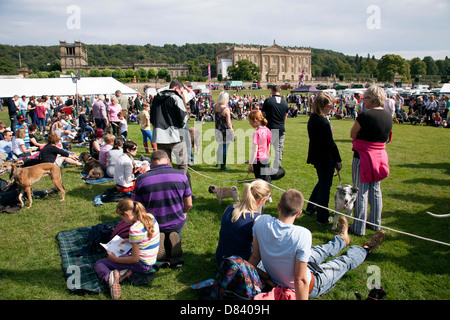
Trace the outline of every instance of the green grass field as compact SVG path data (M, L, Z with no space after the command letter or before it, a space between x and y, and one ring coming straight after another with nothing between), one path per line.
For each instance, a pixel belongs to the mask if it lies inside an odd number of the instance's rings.
M65 202L59 202L59 194L35 200L31 209L24 209L14 214L0 214L0 300L110 300L109 294L76 295L69 292L61 269L61 263L56 236L58 232L118 220L114 203L106 203L99 207L92 205L94 197L112 186L112 182L98 185L86 185L80 177L80 169L73 166L63 168L63 178L67 193ZM438 128L405 124L394 124L393 143L387 146L391 171L390 176L381 183L383 195L382 225L389 228L440 241L450 243L450 219L440 219L429 216L426 211L443 214L450 213L450 130ZM161 269L149 286L135 287L128 283L122 286L122 300L187 300L196 299L196 293L188 286L215 276L215 253L222 214L227 205L231 204L231 198L219 206L214 195L207 192L210 184L225 186L237 185L241 193L244 185L233 182L219 182L206 177L228 181L242 180L246 177L248 166L234 162L229 165L231 172L221 172L212 164L201 163L200 156L196 156L196 163L191 167L201 174L191 171L193 189L196 199L190 212L182 236L185 265L178 269ZM369 266L379 267L381 285L387 290L387 300L450 300L449 246L388 230L386 241L361 266L345 275L332 291L319 299L324 300L354 300L356 290L366 297L369 290L364 283L371 282L373 278ZM306 164L308 141L306 126L309 117L302 115L287 120L283 165L287 175L273 184L283 189L296 188L308 199L316 181L316 173L314 167ZM353 120L332 120L335 139L343 159L342 182L351 184L351 163L352 157L350 131ZM331 226L321 226L314 224L315 216L302 215L295 222L311 230L314 245L322 244L332 238ZM276 205L282 192L274 188L272 192L273 202L267 204L264 213L277 215ZM129 124L129 138L142 146L142 138L137 124ZM361 245L374 233L368 229L366 237L352 236L352 244ZM236 121L232 122L235 129L250 130L248 121ZM52 184L49 178L44 178L35 187L40 189L49 188ZM332 189L330 208L334 207L334 191L339 182L336 176ZM212 137L202 143L206 154L210 153ZM0 115L0 120L10 125L5 109ZM203 125L203 131L214 128L211 121ZM261 90L257 95L268 94ZM219 92L214 92L215 101ZM138 157L144 150L139 149Z

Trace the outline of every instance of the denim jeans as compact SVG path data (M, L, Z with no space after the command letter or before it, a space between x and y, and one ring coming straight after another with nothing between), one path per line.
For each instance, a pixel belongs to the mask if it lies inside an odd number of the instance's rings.
M346 272L354 269L364 261L368 253L365 249L359 246L351 246L348 250L346 254L335 258L328 262L323 263L327 258L335 256L343 249L346 247L345 241L341 236L336 235L327 244L312 247L309 261L319 265L322 270L320 271L315 270L310 265L309 268L314 274L314 285L309 297L310 298L318 297L330 291L334 287L337 282Z
M38 118L38 127L40 132L45 132L46 128L46 119L44 118Z
M85 137L86 133L86 131L91 132L89 133L94 134L95 132L93 128L91 126L87 125L83 128L81 128L81 140L83 141Z
M149 139L151 143L152 141L152 131L150 130L146 130L140 129L143 137L143 141L144 143L148 141Z
M219 145L217 151L217 164L226 164L227 151L229 146L229 143L219 143Z

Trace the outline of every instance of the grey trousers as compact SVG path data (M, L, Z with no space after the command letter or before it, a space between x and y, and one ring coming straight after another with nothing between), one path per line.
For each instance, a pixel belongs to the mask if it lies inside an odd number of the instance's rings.
M358 195L354 207L354 217L364 221L354 220L353 224L350 226L350 230L354 233L361 236L365 235L366 225L366 221L371 222L367 227L373 230L378 230L381 228L371 224L381 225L382 201L382 195L380 181L376 182L371 182L365 183L361 182L360 171L360 159L356 158L353 158L352 167L352 178L353 186L359 188ZM367 207L369 203L370 207L369 215L367 217L368 207Z

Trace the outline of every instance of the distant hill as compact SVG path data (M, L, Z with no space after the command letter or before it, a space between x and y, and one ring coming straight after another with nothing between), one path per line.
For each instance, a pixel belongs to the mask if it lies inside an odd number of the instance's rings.
M112 45L96 44L86 44L88 52L88 65L114 65L119 66L128 61L138 62L151 61L170 64L187 63L197 65L210 63L213 70L216 66L215 54L220 49L232 43L217 43L211 44L201 43L199 44L189 44L181 45L167 44L163 46L143 45L128 45L116 44ZM59 45L51 46L13 46L0 44L0 74L18 74L17 69L21 60L22 67L27 67L35 73L42 71L51 71L60 70ZM369 54L365 57L359 56L350 56L330 50L312 48L312 75L316 77L349 74L377 75L377 68L379 61ZM448 59L431 62L436 64L438 73L432 73L444 75L448 74L448 67L440 67L448 65Z

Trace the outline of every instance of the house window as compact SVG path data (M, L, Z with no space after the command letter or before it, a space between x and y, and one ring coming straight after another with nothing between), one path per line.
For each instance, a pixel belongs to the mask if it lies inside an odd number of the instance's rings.
M69 59L69 65L72 66L74 65L73 59Z

